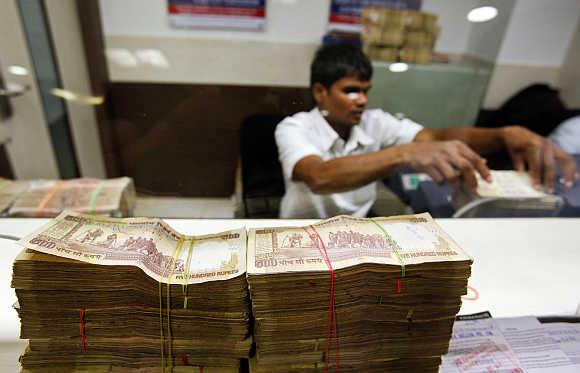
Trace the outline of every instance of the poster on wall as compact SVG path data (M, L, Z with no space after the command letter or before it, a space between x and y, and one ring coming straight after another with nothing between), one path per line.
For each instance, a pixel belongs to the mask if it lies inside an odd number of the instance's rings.
M356 33L360 33L362 30L360 22L360 16L364 7L386 7L400 9L410 9L419 10L421 7L422 0L331 0L329 19L327 30L332 31Z
M175 27L184 28L205 28L228 29L257 30L262 30L265 26L265 4L266 0L168 0L168 10L170 23Z

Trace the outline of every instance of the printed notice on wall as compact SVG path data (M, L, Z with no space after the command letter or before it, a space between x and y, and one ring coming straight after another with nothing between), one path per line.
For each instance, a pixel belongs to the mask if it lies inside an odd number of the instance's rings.
M399 9L410 9L419 10L421 7L422 0L331 0L328 28L328 31L351 32L359 33L362 29L360 19L363 7L385 7Z
M227 29L258 30L262 30L265 25L265 0L168 0L168 10L170 23L175 27L184 28L204 28Z

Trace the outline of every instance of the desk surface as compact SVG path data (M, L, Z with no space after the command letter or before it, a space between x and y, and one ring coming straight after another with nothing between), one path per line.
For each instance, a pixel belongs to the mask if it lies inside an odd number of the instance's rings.
M479 294L479 300L465 301L461 309L462 315L489 310L494 317L504 317L530 315L540 316L557 315L575 315L580 304L580 218L561 219L435 219L474 259L470 284ZM0 355L4 355L3 346L13 345L19 338L19 318L11 305L17 300L10 286L12 262L21 249L11 241L1 240L2 247L0 254L0 344ZM313 220L222 220L166 219L170 225L184 234L202 234L243 227L259 227L310 224ZM0 219L0 233L21 237L46 223L48 219ZM15 363L18 356L13 354Z

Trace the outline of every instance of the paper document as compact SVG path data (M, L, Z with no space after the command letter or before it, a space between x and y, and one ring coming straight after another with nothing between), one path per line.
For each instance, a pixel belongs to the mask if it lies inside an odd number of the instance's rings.
M547 324L541 324L535 317L519 317L521 318L487 319L460 321L455 322L448 355L444 356L440 370L441 373L473 373L488 372L531 373L580 373L580 325L563 323Z

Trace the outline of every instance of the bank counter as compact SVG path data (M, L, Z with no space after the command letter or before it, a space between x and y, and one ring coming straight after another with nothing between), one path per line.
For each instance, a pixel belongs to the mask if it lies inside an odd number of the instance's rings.
M436 219L437 223L447 232L474 258L469 293L464 299L460 314L468 314L489 311L493 317L510 317L530 315L541 317L571 317L580 315L580 218L547 218L543 219ZM13 260L22 249L12 241L0 238L0 372L19 372L18 357L26 342L19 340L19 319L13 307L16 297L10 286ZM313 223L314 220L227 220L166 219L167 223L183 234L193 235L217 232L243 227L249 228L275 226L300 226ZM49 219L0 219L0 234L22 237L46 223Z

